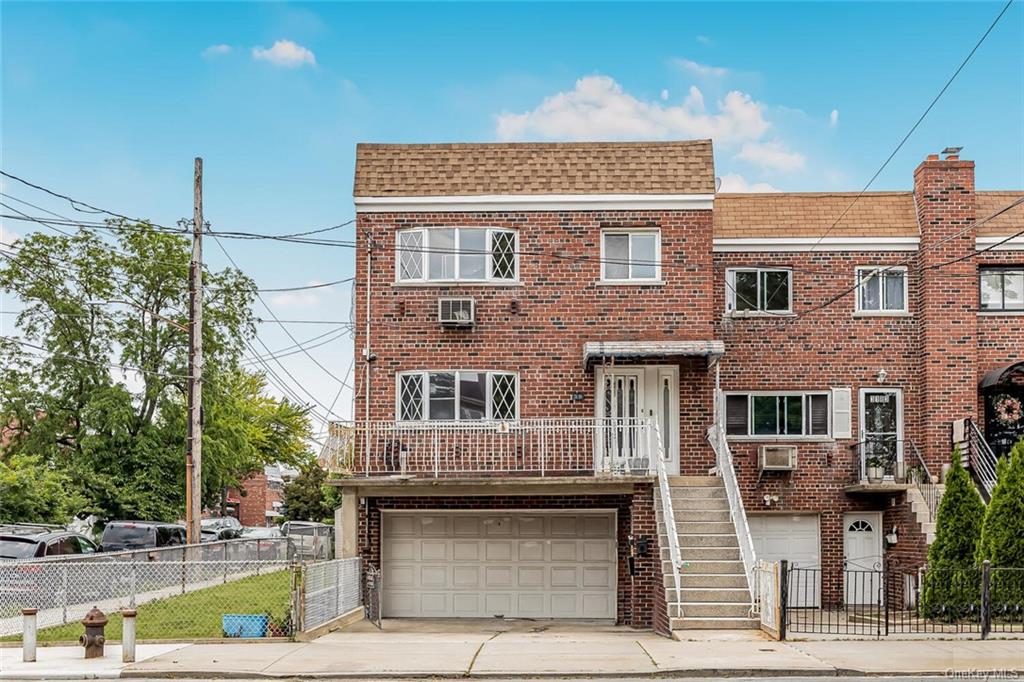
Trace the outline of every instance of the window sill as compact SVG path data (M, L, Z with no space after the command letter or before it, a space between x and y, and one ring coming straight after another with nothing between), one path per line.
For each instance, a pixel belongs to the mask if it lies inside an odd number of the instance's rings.
M757 319L772 318L789 318L796 317L796 314L792 312L775 312L753 311L733 311L725 313L725 317L738 319L749 318Z
M982 310L977 312L979 316L1019 316L1024 315L1024 310Z
M906 311L856 311L853 316L855 318L911 318L915 315Z
M640 287L649 286L654 287L667 285L664 280L600 280L595 283L598 286L635 286Z
M726 435L726 441L744 443L834 443L837 441L830 436L755 436Z
M393 282L391 286L395 288L470 288L491 287L495 288L516 287L524 286L522 282L518 281L425 281Z

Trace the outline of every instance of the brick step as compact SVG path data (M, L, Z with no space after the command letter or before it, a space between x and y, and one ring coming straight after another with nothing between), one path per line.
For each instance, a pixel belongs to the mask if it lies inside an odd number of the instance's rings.
M677 535L680 548L707 547L738 547L738 541L735 533L723 534L697 534L681 533Z
M717 487L723 485L722 479L717 476L690 476L685 475L681 476L669 476L668 480L670 488L681 487L695 487L700 486Z
M682 589L725 588L731 588L747 590L747 578L741 574L708 574L694 575L683 573L681 577ZM666 598L670 601L680 601L680 595L676 595L674 586L669 575L669 583L666 587L669 594Z
M671 497L674 503L677 499L700 498L726 498L725 487L699 487L683 487L671 489Z
M676 525L677 533L682 534L724 534L735 533L735 525L730 521L685 521L677 520ZM659 534L663 534L665 529L665 525L659 521L658 526Z
M726 560L737 561L741 559L740 551L738 547L693 547L687 549L685 553L681 553L681 557L684 562L715 560ZM667 544L667 539L660 539L661 545L660 553L662 561L667 562L671 560L670 554Z
M760 625L759 620L751 618L696 618L687 616L683 618L670 618L670 626L671 630L700 630L713 629L717 630L738 629L758 629Z

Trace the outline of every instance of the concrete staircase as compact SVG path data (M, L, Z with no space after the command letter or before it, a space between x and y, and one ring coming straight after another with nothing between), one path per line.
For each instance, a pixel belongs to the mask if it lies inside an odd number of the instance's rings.
M681 555L684 564L680 571L681 589L676 591L669 556L667 530L662 516L659 489L655 490L659 540L671 629L734 629L759 627L759 621L751 616L750 595L734 526L730 518L725 489L721 478L716 476L670 476L670 488Z
M909 486L906 495L918 524L926 538L926 542L929 547L935 539L936 523L930 519L930 514L927 500L921 490L914 486ZM936 505L944 493L944 484L927 484L925 487L926 493L934 498Z

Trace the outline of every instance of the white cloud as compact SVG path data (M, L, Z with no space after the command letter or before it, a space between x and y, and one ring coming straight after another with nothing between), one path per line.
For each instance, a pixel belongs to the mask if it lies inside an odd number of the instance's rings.
M625 92L617 82L608 76L594 75L577 80L573 89L546 97L535 109L521 113L502 113L496 117L496 135L505 141L538 138L573 140L712 138L717 144L730 145L759 139L770 127L763 114L763 105L740 91L731 91L719 102L714 113L704 112L703 97L694 86L683 105L671 106L655 101L643 101Z
M290 40L277 40L271 48L255 47L251 50L254 59L267 61L275 65L290 68L296 68L307 64L316 65L315 55L311 50Z
M829 118L829 125L832 127L836 127L838 124L839 116L839 112L837 109L833 109L830 113Z
M310 308L315 307L322 302L322 295L328 291L324 288L312 289L278 293L270 297L270 302L276 306L292 308ZM308 286L314 286L323 283L316 280L308 281Z
M719 192L744 193L771 193L781 191L768 183L749 183L742 175L734 173L729 173L720 177L721 181Z
M202 58L210 59L230 53L232 50L231 46L224 44L215 44L204 49L201 53Z
M4 244L14 244L23 237L22 235L0 223L0 241L4 242ZM3 248L11 248L5 246Z
M695 61L683 58L677 58L673 60L676 65L696 76L719 78L723 77L729 73L728 68L714 66L700 63Z
M708 45L712 44L712 40L709 36L703 35L696 36L697 43L698 42L704 45Z
M669 98L669 91L666 89L662 89L660 95L660 96L663 101L667 101Z
M762 168L783 171L796 171L804 168L806 159L803 154L790 150L786 144L778 139L766 142L745 142L736 158L758 166Z

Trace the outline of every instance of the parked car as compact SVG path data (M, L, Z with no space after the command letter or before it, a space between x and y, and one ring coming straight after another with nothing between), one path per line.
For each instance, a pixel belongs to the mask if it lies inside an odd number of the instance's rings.
M240 521L236 517L227 516L223 517L207 518L201 520L201 526L205 536L205 531L217 531L219 535L218 539L232 539L240 537L242 528Z
M203 527L201 530L201 542L213 542L225 540L237 539L237 533L235 529L229 528L211 528Z
M124 551L184 545L186 541L185 527L179 524L141 521L112 521L107 524L103 532L100 543L100 551L105 552Z
M332 525L308 521L288 521L282 524L281 530L284 535L291 539L296 553L300 557L321 559L333 557L333 543L334 529Z
M97 546L87 537L78 533L65 530L59 526L50 526L38 524L13 524L0 526L0 560L15 560L70 555L92 554L98 551Z

